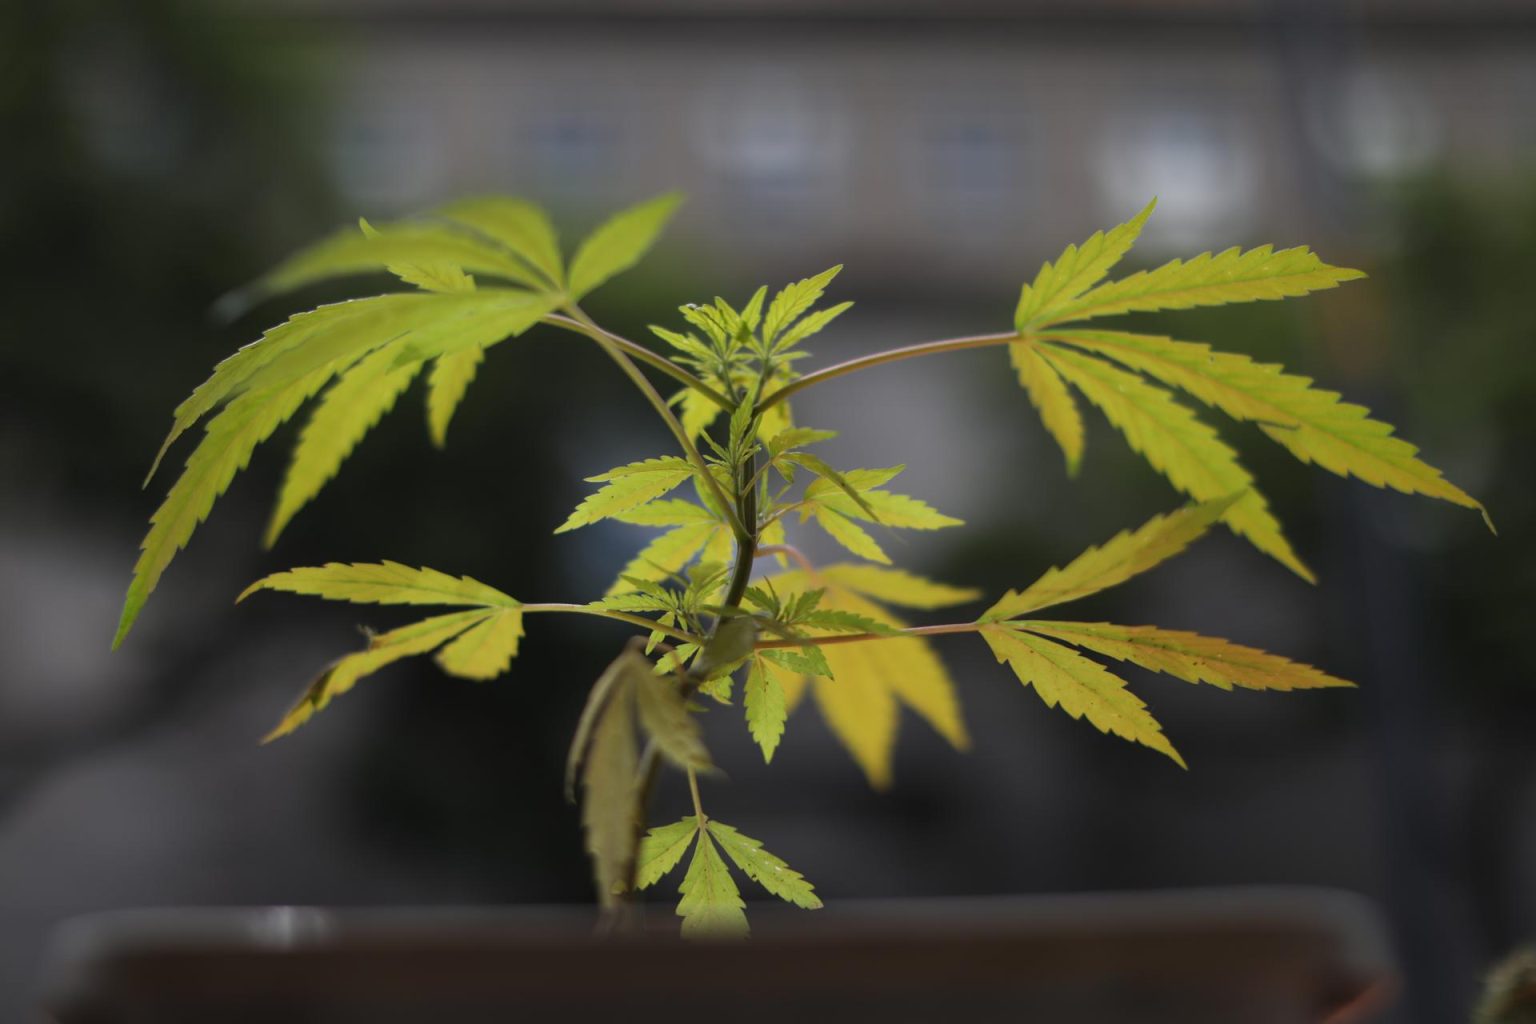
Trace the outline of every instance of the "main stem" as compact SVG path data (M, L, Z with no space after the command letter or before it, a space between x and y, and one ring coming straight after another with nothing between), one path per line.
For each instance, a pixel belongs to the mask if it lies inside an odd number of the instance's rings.
M757 457L754 453L752 459L742 466L738 476L738 510L741 521L747 525L748 535L745 540L738 537L735 565L723 604L727 607L732 608L739 606L749 582L756 555L758 538L757 513Z
M746 527L736 533L737 546L736 559L723 603L726 608L738 608L749 583L756 555L758 539L756 468L757 459L755 455L738 472L735 482L736 493L734 503L722 502L724 509L732 515L733 531L738 523ZM643 829L645 812L655 788L661 763L659 747L653 738L643 752L637 768L638 785L636 792L637 828ZM696 773L689 769L688 778L697 817L701 828L705 819L702 809ZM683 696L689 698L704 681L691 671L686 677ZM630 886L620 898L626 903L633 900L637 890L632 877ZM634 867L638 871L638 857Z

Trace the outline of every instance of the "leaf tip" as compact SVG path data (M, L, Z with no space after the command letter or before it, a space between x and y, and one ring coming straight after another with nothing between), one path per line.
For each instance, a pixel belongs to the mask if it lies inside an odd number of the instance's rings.
M125 602L111 646L112 651L118 650L133 627L143 603L143 598L136 599L131 593Z
M142 481L140 486L141 490L146 490L152 481L158 470L164 454L164 447L161 452L156 456Z
M291 733L294 727L285 719L261 737L259 741L259 746L266 746Z

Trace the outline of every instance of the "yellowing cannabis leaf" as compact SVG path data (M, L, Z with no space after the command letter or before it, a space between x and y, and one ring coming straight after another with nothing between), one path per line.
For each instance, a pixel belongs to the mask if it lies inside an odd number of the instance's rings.
M473 277L465 273L462 268L453 263L402 264L396 263L389 264L386 269L406 283L415 285L425 291L445 293L475 291L475 283Z
M240 396L207 423L203 439L188 458L185 469L151 519L150 529L143 539L112 647L121 645L168 565L209 513L215 500L227 489L235 474L246 466L256 446L269 437L274 430L325 384L332 372L325 368L271 392L254 392Z
M640 722L654 739L661 754L680 768L702 770L711 768L712 764L697 721L688 709L686 700L673 676L654 673L636 674L632 685L635 689Z
M333 697L351 688L356 682L393 661L441 648L436 661L448 673L470 679L490 679L506 671L516 653L523 632L521 604L498 590L467 577L454 577L428 568L414 569L395 562L306 566L269 575L246 588L237 601L259 590L283 591L354 603L413 605L469 606L471 610L432 618L373 637L367 649L338 660L312 684L267 739L285 735L306 722Z
M329 704L332 699L348 691L361 679L398 660L432 651L486 618L487 613L480 611L464 611L434 617L375 636L364 651L348 655L335 662L310 685L263 742L269 742L292 732Z
M514 609L521 605L497 589L465 576L456 577L428 568L413 568L387 560L381 563L331 563L318 567L301 567L272 574L254 583L239 596L238 601L259 590L273 590L320 597L324 599L360 603L459 606Z
M516 198L491 196L457 201L437 211L441 217L466 226L510 251L537 271L551 285L557 288L563 284L563 264L557 234L546 213L534 204Z
M900 704L907 705L959 750L970 745L953 682L928 641L916 636L821 646L820 650L832 675L810 677L781 673L781 684L787 708L795 706L808 684L828 725L864 771L872 785L882 789L890 783ZM818 608L851 613L895 629L906 625L880 605L856 593L838 579L838 573L812 575L799 571L774 575L763 581L782 595L825 587ZM807 629L808 635L834 635L843 629Z
M820 510L829 510L843 517L863 520L894 528L933 530L964 525L963 520L940 513L925 502L907 495L890 492L875 484L865 484L866 479L889 479L901 471L899 466L893 470L855 471L843 475L841 484L823 476L807 486L804 499L807 506ZM871 472L873 476L865 477L864 472Z
M1018 628L1049 637L1156 672L1168 674L1190 683L1206 683L1225 689L1284 690L1349 687L1356 685L1312 667L1260 650L1190 632L1160 629L1152 626L1122 626L1111 624L1022 620L1012 624Z
M1012 363L1023 386L1046 428L1059 445L1065 457L1069 475L1075 475L1080 465L1085 443L1083 419L1077 405L1061 376L1033 345L1018 343L1008 346Z
M1075 719L1086 717L1098 730L1147 746L1171 758L1182 767L1187 767L1141 700L1129 691L1123 681L1089 659L1060 644L1000 623L983 627L980 632L1000 662L1006 662L1025 685L1032 687L1048 707L1059 707Z
M582 501L567 519L555 532L560 533L628 512L667 494L693 475L694 469L686 459L671 456L650 459L617 468L586 479L590 482L602 482L606 485Z
M729 528L707 509L695 503L678 499L659 499L611 517L619 521L635 525L673 528L651 540L622 570L604 596L611 597L634 589L628 579L663 580L678 573L701 551L720 541L728 545L733 542Z
M1175 259L1154 270L1143 271L1097 287L1035 321L1039 324L1054 324L1128 312L1165 310L1294 297L1365 277L1361 271L1327 265L1305 246L1279 250L1267 245L1244 251L1234 247L1214 255L1208 251L1188 260Z
M841 587L882 603L926 610L932 610L969 602L978 598L982 592L973 588L964 588L930 580L904 570L856 563L840 563L821 567L817 570L818 576Z
M264 544L270 548L291 518L325 486L366 433L389 411L420 370L420 364L394 365L399 354L392 346L370 354L344 372L326 392L314 408L296 446L275 508L264 537Z
M574 299L580 298L613 276L633 266L649 250L682 200L679 194L668 194L644 202L617 214L596 229L578 248L571 261L569 276L569 292Z
M663 756L680 767L696 770L709 768L711 764L697 725L673 676L657 674L651 662L632 644L609 666L592 687L575 733L567 760L567 793L573 797L578 778L582 789L582 815L588 850L593 859L599 895L605 905L613 905L630 886L639 850L640 803L637 732L642 728ZM669 867L647 866L651 852L640 857L639 885L653 873L659 878Z
M676 913L683 918L682 934L685 939L712 939L745 937L749 931L740 892L717 848L709 830L698 831L692 860L679 889L681 897Z
M897 528L930 530L962 525L962 520L942 514L921 500L884 490L882 486L902 471L900 466L883 469L858 469L840 473L808 453L790 452L782 456L784 460L811 470L818 477L808 485L799 504L802 521L811 520L848 551L862 558L888 565L891 560L879 543L856 520Z
M175 409L172 428L154 462L151 477L166 451L183 432L222 403L240 393L272 388L330 364L338 370L375 348L404 341L418 330L440 337L446 328L490 325L498 329L505 318L511 321L499 336L521 333L551 309L548 298L527 292L503 290L445 294L415 293L382 295L330 304L296 315L263 333L261 338L218 363L212 375Z
M870 534L847 517L827 507L816 507L807 511L818 526L850 553L883 564L890 564L890 558Z
M711 819L707 824L707 831L734 864L751 879L773 895L804 909L820 909L823 904L808 881L781 859L764 849L760 841L741 833L733 827Z
M1061 349L1040 349L1053 368L1085 394L1126 437L1132 448L1141 454L1178 489L1201 501L1237 493L1242 495L1225 513L1225 522L1234 531L1308 581L1316 579L1293 551L1263 496L1255 489L1252 476L1240 465L1233 450L1220 440L1216 432L1162 389L1105 362Z
M594 686L571 749L568 776L573 779L579 771L582 793L582 818L588 853L592 858L599 901L607 908L617 904L631 884L641 816L637 777L638 751L634 681L650 673L649 662L629 649L609 667Z
M251 285L228 296L221 305L234 313L265 297L332 278L379 272L393 266L454 266L477 274L539 289L543 284L527 263L505 247L467 225L446 220L421 218L365 228L345 228L290 258Z
M558 296L505 289L486 289L465 293L413 293L354 300L345 305L356 306L379 302L333 329L319 330L303 339L302 343L275 353L235 386L246 390L276 385L318 366L346 364L386 344L399 346L399 363L417 362L473 348L485 348L508 337L519 335L540 321L559 302Z
M722 534L728 543L730 536L729 528L712 520L678 526L655 538L621 569L618 577L604 595L611 596L634 589L625 579L663 580L679 572L716 537Z
M161 455L182 432L223 403L226 407L207 423L203 438L188 460L184 471L152 519L128 590L114 645L122 643L163 572L258 446L336 374L385 346L397 352L392 370L376 366L380 391L398 393L406 364L495 342L527 330L552 308L553 298L524 292L494 290L447 294L420 293L382 296L325 307L293 318L219 364L213 375L180 406ZM381 411L382 398L369 392L356 411L339 402L321 417L335 428L335 435L320 429L302 443L273 523L276 528L323 485L356 438Z
M1018 617L1033 611L1078 599L1117 585L1180 553L1208 531L1237 498L1235 494L1225 498L1187 506L1174 512L1155 517L1134 531L1123 531L1101 546L1090 547L1064 567L1053 567L1023 591L1009 591L979 618L979 622L995 622Z
M1106 232L1097 232L1080 246L1068 245L1056 262L1043 264L1034 281L1023 286L1015 314L1015 325L1022 334L1038 322L1049 318L1103 278L1132 247L1157 203L1154 199L1135 218Z
M762 750L765 762L770 762L784 733L788 710L783 669L770 660L759 655L752 659L744 688L743 705L749 732Z
M718 517L714 513L700 505L685 499L659 499L613 516L617 521L629 524L652 527L671 527L719 522Z
M517 653L523 633L523 615L520 609L510 609L489 614L438 651L435 661L445 672L463 678L478 680L489 680L504 673Z
M713 424L722 411L720 407L701 392L691 388L685 388L674 396L673 402L681 408L681 423L689 439L696 439Z
M637 857L635 883L637 889L649 888L676 867L695 840L698 829L696 817L691 815L671 824L650 828L641 842Z
M1369 409L1342 401L1338 393L1313 387L1309 378L1285 373L1280 365L1257 363L1245 355L1213 351L1208 345L1134 333L1097 331L1051 331L1049 340L1110 357L1123 365L1185 391L1238 420L1256 421L1264 432L1305 463L1313 463L1342 476L1353 476L1373 485L1440 498L1485 513L1482 505L1417 457L1417 448L1395 435L1393 426L1369 418Z
M445 446L448 426L484 358L484 349L473 348L437 357L428 378L427 402L429 435L434 445L440 448Z
M764 849L761 842L711 818L701 828L697 817L688 816L675 823L650 829L640 844L636 872L636 888L649 888L677 866L691 846L694 854L678 892L682 895L676 913L683 918L683 937L691 939L744 937L749 931L739 891L720 850L747 876L775 896L805 909L819 909L822 905L811 884L783 860Z
M775 295L764 316L762 327L762 335L765 345L773 347L777 341L779 348L787 348L792 342L781 341L780 336L821 297L826 288L842 269L842 265L837 265L817 275L786 286ZM802 337L814 332L808 331ZM827 319L837 315L833 313Z
M1353 684L1301 663L1217 638L1156 627L1021 619L1030 611L1083 597L1121 582L1177 554L1209 529L1233 500L1230 496L1156 517L1137 530L1122 532L1100 547L1090 548L1063 568L1052 568L1025 591L1010 591L981 617L979 630L1001 663L1005 662L1051 706L1059 706L1075 718L1085 717L1100 730L1152 747L1184 765L1143 703L1126 689L1125 681L1060 642L1194 683L1206 683L1228 690L1235 688L1282 690L1346 687Z
M781 352L790 349L824 329L834 320L853 306L852 302L845 301L836 305L815 311L805 316L782 333L778 339L775 348Z
M1238 491L1248 492L1226 514L1227 525L1305 579L1313 580L1230 447L1168 392L1135 375L1141 374L1185 391L1239 419L1250 420L1299 459L1383 487L1440 498L1487 514L1482 505L1417 457L1417 449L1393 435L1393 427L1369 418L1368 411L1273 365L1255 363L1246 356L1212 351L1208 346L1136 333L1064 328L1058 325L1129 312L1176 309L1299 296L1365 276L1356 270L1330 266L1304 247L1276 251L1271 246L1203 254L1103 284L1098 281L1131 248L1152 206L1130 222L1066 251L1024 288L1014 322L1020 337L1008 347L1020 380L1074 473L1083 449L1081 417L1067 384L1082 392L1176 488L1200 500Z

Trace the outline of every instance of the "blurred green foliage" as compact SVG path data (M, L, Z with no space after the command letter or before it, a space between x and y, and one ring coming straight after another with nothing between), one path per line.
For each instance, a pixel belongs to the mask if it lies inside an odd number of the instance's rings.
M1536 179L1493 183L1440 178L1421 183L1403 197L1396 241L1386 252L1380 274L1390 385L1406 404L1404 416L1436 443L1505 528L1496 544L1458 530L1433 529L1417 536L1430 551L1432 612L1455 644L1456 670L1444 673L1459 698L1500 702L1515 699L1529 707L1536 699L1536 650L1529 642L1530 614L1536 603L1536 538L1529 526L1536 514L1536 325L1536 303L1531 302L1531 282L1536 279Z
M206 313L218 292L251 275L270 255L329 217L330 191L314 153L315 102L321 72L270 18L250 22L220 5L157 0L62 0L0 5L0 151L0 302L6 313L0 336L0 437L13 437L0 455L74 491L121 484L125 467L138 465L163 425L166 405L222 347Z

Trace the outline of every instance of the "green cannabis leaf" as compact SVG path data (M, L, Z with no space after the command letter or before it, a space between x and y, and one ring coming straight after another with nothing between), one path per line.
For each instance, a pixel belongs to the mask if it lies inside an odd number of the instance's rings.
M648 201L616 215L598 228L580 245L572 259L568 289L573 297L579 299L610 278L635 265L651 247L681 202L681 195L671 194Z
M721 852L743 873L774 896L805 909L819 909L823 904L808 881L781 859L764 849L762 843L720 822L695 814L672 824L651 829L640 844L636 887L648 888L673 870L692 847L693 855L679 890L678 916L682 917L684 938L712 939L744 937L748 932L745 905Z
M579 300L645 257L681 201L669 193L608 217L566 257L549 216L524 199L479 196L378 225L363 221L306 249L223 302L229 312L330 279L369 276L395 289L294 314L227 358L178 407L155 467L184 434L203 426L181 473L150 520L113 645L122 643L166 569L258 447L308 404L264 539L270 546L336 474L367 433L423 377L427 438L440 448L491 346L543 323L601 348L666 426L677 448L588 478L596 486L554 532L610 521L653 532L597 600L525 604L476 579L385 561L295 568L258 579L239 598L267 589L350 603L447 609L377 634L321 671L267 738L289 734L361 680L404 658L429 654L446 674L481 681L505 674L518 651L528 614L574 614L618 621L636 633L590 688L566 758L566 791L579 810L599 902L616 925L637 894L685 864L677 908L686 938L740 937L749 931L736 871L776 897L807 910L822 905L810 882L758 842L704 813L702 784L721 781L705 740L704 715L739 701L746 730L766 761L782 758L791 715L807 695L873 787L890 786L902 708L912 711L958 750L970 744L956 684L935 651L941 637L973 632L1048 706L1185 764L1150 708L1111 667L1121 663L1216 689L1313 690L1352 685L1319 669L1230 641L1161 626L1046 620L1036 614L1115 586L1176 556L1220 522L1305 579L1313 578L1235 452L1184 397L1255 426L1303 462L1376 485L1486 511L1365 409L1280 367L1190 341L1098 327L1100 317L1299 296L1357 279L1360 272L1328 265L1306 248L1223 250L1110 279L1155 209L1067 248L1021 288L1012 331L911 344L805 371L806 342L832 329L852 303L820 305L842 266L733 302L720 297L677 305L672 326L653 325L654 349L598 325ZM789 400L804 389L901 360L996 345L1006 347L1013 370L1073 474L1085 450L1082 398L1192 504L1120 533L996 600L974 620L911 625L891 607L929 613L978 600L979 592L894 568L886 546L894 531L931 531L964 525L924 500L889 489L904 467L844 468L822 454L837 432L795 423ZM646 831L647 804L664 771L685 778L695 813ZM862 561L816 566L790 541L811 524Z
M430 361L428 424L434 442L444 444L448 423L489 345L521 334L569 302L556 234L541 210L521 200L491 198L454 204L425 216L375 229L364 220L359 231L345 231L302 253L229 300L227 306L239 309L260 298L330 278L386 270L422 291L351 300L296 315L219 364L210 378L176 409L174 423L149 476L176 440L205 416L222 406L150 524L113 644L120 645L168 565L261 443L334 378L301 436L265 537L270 546L295 513L316 496L356 445ZM669 194L615 215L582 244L573 260L569 295L579 297L634 264L652 244L681 199ZM466 271L504 282L502 286L478 287Z
M467 293L386 295L328 306L295 317L223 362L177 411L176 421L162 451L207 413L224 402L224 408L206 424L204 436L187 461L185 470L151 520L114 642L121 644L164 571L259 445L339 372L341 397L316 409L317 425L302 436L268 535L274 538L285 522L323 486L358 440L410 381L408 372L416 364L454 352L487 346L528 330L555 306L555 297L511 290L479 290Z
M977 593L870 566L834 565L808 572L800 569L766 578L779 592L793 592L815 586L824 589L820 607L869 619L893 637L879 642L828 645L820 648L821 666L794 659L791 650L764 651L764 656L777 656L782 670L778 674L787 709L794 709L809 688L823 717L876 789L891 785L900 708L905 705L959 750L968 748L969 740L954 682L928 640L900 633L907 624L859 589L873 581L873 589L894 603L906 604L915 592L920 607L931 607L973 599ZM845 629L821 627L803 631L812 638L847 634Z
M630 511L670 492L693 475L694 469L686 460L676 457L660 457L615 468L599 475L587 478L589 482L601 482L606 485L584 500L555 532L564 532Z

